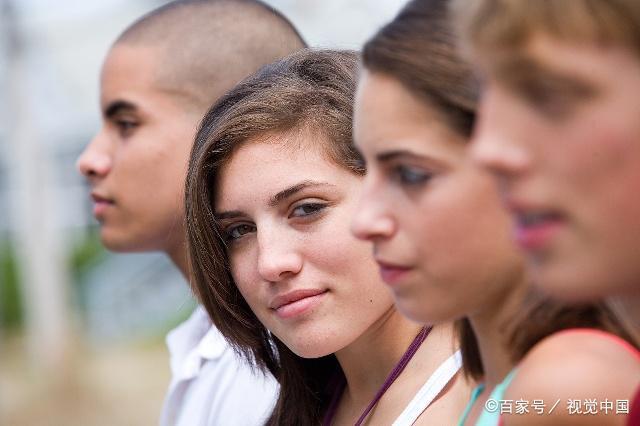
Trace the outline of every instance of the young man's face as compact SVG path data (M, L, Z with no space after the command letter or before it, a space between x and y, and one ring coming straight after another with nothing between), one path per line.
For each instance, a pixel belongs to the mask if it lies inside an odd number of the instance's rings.
M158 51L151 48L116 45L111 50L103 66L101 78L101 93L102 127L78 159L78 168L91 184L95 218L100 222L102 242L110 249L118 251L183 250L184 231L183 226L183 189L189 153L199 117L187 111L169 94L159 89L155 77L160 66Z
M515 239L526 252L538 284L550 293L568 300L586 300L614 293L640 292L640 58L629 49L591 44L574 44L536 35L521 53L499 57L491 64L482 64L487 77L473 149L473 157L494 172L502 185L505 199L515 219Z

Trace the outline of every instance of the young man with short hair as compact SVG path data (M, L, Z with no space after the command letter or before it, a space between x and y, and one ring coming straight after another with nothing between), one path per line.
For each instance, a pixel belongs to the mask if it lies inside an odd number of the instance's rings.
M102 69L100 102L103 126L78 159L78 168L90 183L95 215L100 224L100 236L106 248L120 252L163 251L189 281L189 277L183 218L184 182L191 145L201 118L215 100L242 79L262 66L304 47L304 42L289 21L273 9L256 0L188 0L172 2L149 13L130 26L110 48ZM167 341L171 355L172 380L162 413L161 425L252 425L264 422L274 404L277 385L273 377L252 371L252 366L237 356L211 322L202 308L198 307L190 319L169 334Z

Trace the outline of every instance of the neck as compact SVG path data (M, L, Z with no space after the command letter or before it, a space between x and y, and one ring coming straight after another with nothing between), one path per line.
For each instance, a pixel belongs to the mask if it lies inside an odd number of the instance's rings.
M613 312L624 329L631 337L636 345L640 345L640 297L637 293L623 296L613 296L607 299L606 300L606 304Z
M345 375L347 383L341 404L346 404L358 407L366 407L405 352L420 331L422 326L412 322L401 316L393 306L379 321L357 340L335 354Z
M528 286L524 280L514 284L506 295L476 315L470 316L469 319L477 340L484 371L484 382L487 389L492 389L501 382L514 366L509 348L509 334L513 319L522 307L527 292Z

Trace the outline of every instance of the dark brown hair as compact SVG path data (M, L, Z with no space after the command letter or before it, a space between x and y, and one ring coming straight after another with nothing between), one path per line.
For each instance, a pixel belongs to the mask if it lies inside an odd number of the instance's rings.
M364 45L362 63L368 71L381 73L396 79L410 91L424 100L451 128L463 137L470 138L475 120L479 88L471 67L457 52L458 40L449 16L450 0L415 0L408 3L391 23L385 26ZM579 327L599 328L616 334L628 340L632 340L614 313L603 303L572 307L544 298L533 289L517 318L504 326L513 363L517 363L541 339L563 329ZM459 341L465 375L479 381L485 374L476 337L468 319L464 318L455 322Z
M186 184L186 223L193 289L216 326L240 355L273 374L281 385L279 397L268 424L279 425L307 425L319 423L330 397L329 380L342 372L334 355L313 359L305 359L296 355L262 325L240 293L233 280L223 238L214 215L216 184L221 168L242 144L271 135L305 130L323 136L310 143L320 143L329 160L357 174L364 174L361 158L353 146L351 125L358 57L354 52L307 49L264 67L241 83L214 104L203 119L192 150Z
M442 0L410 1L399 13L393 21L384 27L364 45L362 56L362 62L369 71L381 73L395 78L409 90L429 104L453 130L466 137L470 137L475 118L478 96L478 87L473 77L471 66L465 61L459 59L455 52L456 37L448 19L448 1Z

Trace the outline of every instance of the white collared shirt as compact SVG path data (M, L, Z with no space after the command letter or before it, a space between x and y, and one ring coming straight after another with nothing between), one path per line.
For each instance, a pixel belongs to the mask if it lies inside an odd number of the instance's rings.
M262 373L249 365L235 353L217 329L212 324L203 308L199 305L189 319L169 333L166 339L170 354L172 378L162 411L160 426L251 426L264 424L272 410L277 397L278 386L276 381L271 375Z

